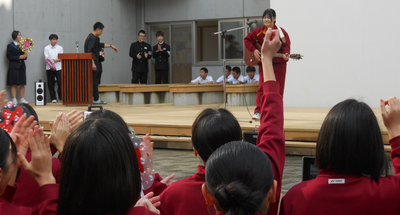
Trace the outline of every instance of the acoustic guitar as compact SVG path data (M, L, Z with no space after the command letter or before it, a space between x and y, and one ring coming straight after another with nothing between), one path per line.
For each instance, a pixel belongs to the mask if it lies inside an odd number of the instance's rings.
M254 53L246 49L245 50L245 63L249 66L254 66L260 63L260 60L257 59L255 55L254 57ZM299 60L303 58L304 56L300 54L289 54L289 58L295 60ZM258 40L254 45L256 49L260 51L261 49L261 45ZM282 58L285 54L281 53L276 53L275 52L274 57L278 57Z

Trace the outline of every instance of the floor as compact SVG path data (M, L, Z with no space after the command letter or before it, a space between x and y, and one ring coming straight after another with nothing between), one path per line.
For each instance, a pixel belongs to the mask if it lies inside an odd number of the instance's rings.
M185 178L197 172L197 165L203 164L200 158L194 156L193 151L187 150L156 149L155 149L153 154L154 158L154 168L163 178L173 173L175 174L174 179L178 179L177 180ZM282 187L282 194L285 195L288 190L293 186L301 182L302 174L302 156L286 156L283 178ZM394 175L394 170L390 161L390 169L389 173Z

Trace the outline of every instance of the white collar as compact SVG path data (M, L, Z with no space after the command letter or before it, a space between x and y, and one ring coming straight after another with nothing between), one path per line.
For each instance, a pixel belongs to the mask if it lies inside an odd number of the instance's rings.
M18 42L13 41L14 44L18 46L20 43L16 43Z

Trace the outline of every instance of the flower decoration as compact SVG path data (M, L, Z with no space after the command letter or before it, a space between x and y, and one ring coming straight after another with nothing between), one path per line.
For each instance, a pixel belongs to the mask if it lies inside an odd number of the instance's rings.
M34 45L33 40L31 38L25 37L26 38L22 38L20 42L20 49L25 53L27 53L31 51Z

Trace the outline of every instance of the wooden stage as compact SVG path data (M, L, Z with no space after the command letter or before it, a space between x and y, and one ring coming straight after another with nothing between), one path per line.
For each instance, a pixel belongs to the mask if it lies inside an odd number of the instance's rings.
M191 126L195 118L200 111L208 107L213 108L223 107L223 104L213 105L181 106L174 106L170 103L146 105L122 105L122 103L111 103L103 106L102 108L111 110L121 115L128 125L132 127L138 135L143 135L147 133L151 135L156 147L162 148L191 149L190 139L191 133ZM315 154L315 144L322 122L330 108L300 108L286 107L284 111L285 115L284 133L286 138L287 154L304 155L311 155ZM85 111L88 106L64 106L60 103L53 104L51 103L45 106L33 106L37 112L42 126L48 131L50 131L49 122L54 120L56 115L60 112L68 112L74 109ZM245 105L244 106L228 107L226 108L233 113L238 120L253 121L252 123L246 122L240 122L243 131L254 130L255 126L259 126L259 122L252 120L250 114L252 114L255 106L248 106L250 115ZM373 109L376 115L382 130L385 144L388 144L388 137L381 118L379 109ZM390 145L385 145L386 152L390 152Z

